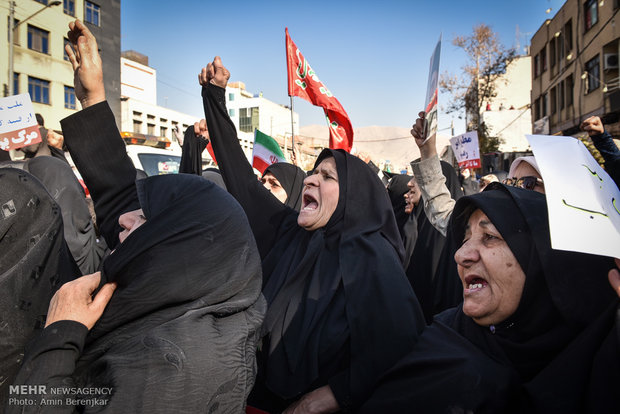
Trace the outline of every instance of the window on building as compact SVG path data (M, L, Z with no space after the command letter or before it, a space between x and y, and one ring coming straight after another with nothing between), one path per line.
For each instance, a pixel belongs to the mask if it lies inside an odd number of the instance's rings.
M569 19L569 20L564 26L563 34L564 38L564 47L567 54L571 52L572 50L572 45L573 41L572 37L572 20Z
M229 93L228 98L229 101L234 101L235 96L234 93Z
M33 102L48 104L50 103L50 82L48 81L28 76L28 91Z
M63 0L63 9L64 13L71 16L75 16L75 0Z
M31 25L28 25L28 48L42 53L49 54L49 32Z
M19 94L19 73L14 72L13 75L13 93L15 94Z
M585 68L587 72L585 92L589 93L595 90L599 87L600 79L600 68L599 55L597 55L586 63Z
M63 59L66 61L70 61L69 56L66 51L66 45L69 44L70 46L70 42L68 38L63 38Z
M162 127L164 126L160 127L160 136L165 137L167 136L167 127Z
M65 105L64 103L65 108L70 109L76 109L76 99L74 87L64 86L64 99Z
M96 26L100 26L100 6L96 4L89 1L85 1L84 5L85 9L85 13L84 20L88 23L92 24Z
M229 109L229 115L230 117L234 117L235 115L235 109Z
M160 118L159 122L161 123L159 124L167 124L168 120L164 118Z
M153 124L147 124L147 134L150 135L154 135L155 131L155 125Z
M543 117L547 116L548 98L548 94L544 94L543 96L542 94L541 105L541 117Z
M565 105L565 86L566 80L565 80L559 84L558 85L558 96L557 101L558 109L560 110L564 109Z
M17 45L19 45L20 44L19 39L19 32L18 28L14 28L16 29L13 29L13 43ZM9 34L8 28L10 28L10 16L8 16L7 19L7 42L9 39ZM18 19L14 19L14 25L18 25L19 21Z
M255 107L251 108L239 108L239 127L240 131L245 132L254 132L255 129L258 128L258 123L259 107Z
M155 119L155 116L153 115L147 114L147 118L149 121L153 121L154 123Z
M557 88L553 87L550 92L551 97L550 98L550 114L555 114L557 109Z
M541 57L541 61L542 71L543 72L547 70L547 55L546 46L544 46L540 53Z
M566 78L565 82L565 86L566 106L568 107L572 105L573 103L574 83L574 79L572 74Z
M534 71L535 77L541 76L540 75L540 54L537 54L534 59Z
M556 39L554 38L550 40L549 47L549 57L551 69L555 66L556 62Z
M183 131L187 130L188 127L190 127L186 124L183 124L182 128L183 126Z
M584 21L585 31L587 31L598 22L598 0L587 0L584 5Z
M559 64L561 64L565 56L565 55L564 34L562 32L557 39L557 49L558 55L557 59Z
M133 132L136 133L141 133L142 126L142 122L134 119L133 122Z
M133 111L133 116L136 117L141 117L142 115L142 113L137 111Z

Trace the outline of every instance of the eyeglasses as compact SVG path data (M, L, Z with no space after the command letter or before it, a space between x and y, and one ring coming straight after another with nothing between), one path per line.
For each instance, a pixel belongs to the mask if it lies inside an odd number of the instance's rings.
M518 187L529 190L534 190L537 184L543 186L545 185L542 179L532 176L527 176L519 178L514 177L512 178L506 178L501 182L506 185Z

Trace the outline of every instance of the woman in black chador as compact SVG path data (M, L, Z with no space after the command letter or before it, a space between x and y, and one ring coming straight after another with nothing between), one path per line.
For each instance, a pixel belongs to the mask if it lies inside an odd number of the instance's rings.
M92 195L102 234L113 251L104 262L102 272L80 278L62 287L52 299L43 332L25 353L23 365L15 381L16 385L45 385L50 394L37 394L37 402L44 404L43 398L51 399L55 389L61 388L63 407L55 406L58 411L147 413L242 412L254 381L256 342L266 306L261 295L260 256L243 210L231 195L202 177L184 174L152 177L135 181L136 172L127 155L105 96L96 41L85 25L77 21L70 24L69 38L77 53L67 50L75 71L76 92L84 109L61 121L66 143ZM91 313L91 305L100 304L99 295L114 283L116 289L102 314ZM10 412L37 411L41 407L9 405ZM93 282L85 298L79 295L85 279ZM102 287L92 300L90 295L101 282ZM96 389L95 394L81 393L83 389ZM95 399L106 403L90 405Z
M340 150L325 150L318 156L313 174L305 179L300 213L281 203L257 181L238 143L235 128L225 108L225 88L229 75L218 56L200 75L209 134L228 190L240 203L247 214L263 260L263 291L268 303L258 364L257 382L248 404L272 412L302 412L312 406L319 412L332 412L355 408L363 402L380 376L415 344L424 324L419 306L402 268L403 248L388 196L381 182L364 162Z
M468 412L571 413L616 413L620 404L620 328L618 324L618 301L605 276L614 265L610 258L551 249L547 207L543 194L492 182L482 193L460 199L456 204L451 220L451 236L462 243L454 255L463 291L463 303L436 316L434 322L424 331L417 345L382 381L361 412L374 414L388 407L394 412L418 411L428 413Z

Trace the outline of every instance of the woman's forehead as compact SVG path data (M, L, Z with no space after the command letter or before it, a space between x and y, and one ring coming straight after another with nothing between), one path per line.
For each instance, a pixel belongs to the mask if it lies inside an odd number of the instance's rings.
M329 170L333 172L337 172L337 170L336 163L334 157L331 157L331 156L324 159L317 165L315 169L316 171L325 170Z

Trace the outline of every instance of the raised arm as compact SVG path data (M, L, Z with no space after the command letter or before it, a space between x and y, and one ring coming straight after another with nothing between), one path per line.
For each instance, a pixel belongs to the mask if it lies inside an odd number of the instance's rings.
M432 225L445 237L450 218L455 204L446 185L446 180L442 172L441 166L436 148L436 134L431 137L425 143L425 112L420 112L418 118L411 131L413 137L420 150L421 156L421 160L417 162L412 162L411 165L416 181L421 192L424 204L424 211Z
M75 91L83 109L77 113L66 118L61 121L65 142L78 169L91 193L94 203L99 227L109 247L113 249L118 242L118 234L122 229L118 224L118 217L125 212L140 209L135 186L136 170L126 153L125 146L118 131L113 114L105 99L101 60L98 51L96 39L81 21L70 22L68 35L71 45L66 45L65 49L73 66Z
M274 196L258 181L239 144L236 129L227 112L225 101L225 88L231 73L223 66L219 57L215 57L214 61L203 68L199 76L199 82L203 86L202 91L203 101L207 125L214 153L227 189L237 200L243 208L247 216L257 243L262 258L264 258L277 238L280 227L286 217L297 214L294 210L284 205Z
M618 187L620 187L620 151L614 142L612 136L605 130L601 120L598 116L593 116L588 118L580 124L581 129L587 132L591 138L595 146L602 156L605 161L605 169L615 182Z

